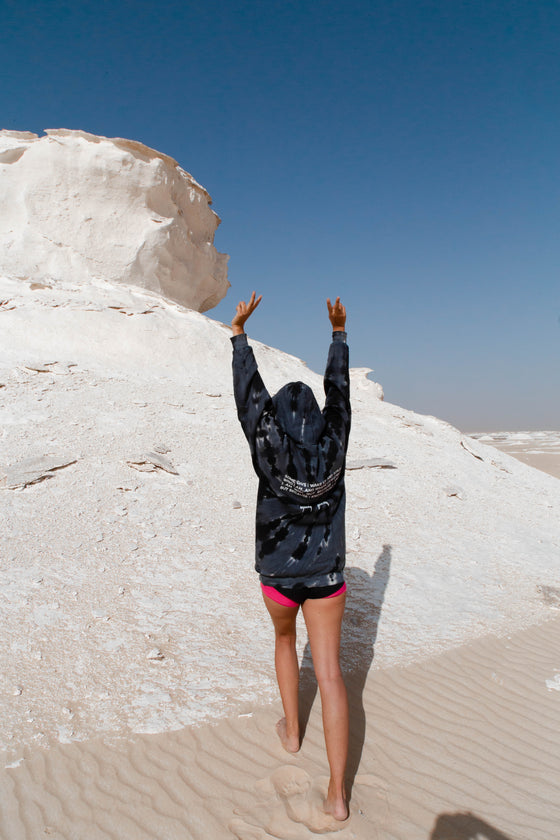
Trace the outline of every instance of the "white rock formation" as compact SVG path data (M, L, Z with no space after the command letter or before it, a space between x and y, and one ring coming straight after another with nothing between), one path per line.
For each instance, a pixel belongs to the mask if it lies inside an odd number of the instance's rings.
M83 284L98 279L136 285L202 312L216 305L225 295L229 285L227 278L227 255L218 253L212 243L220 218L210 209L211 197L175 160L135 141L97 136L81 131L47 130L43 138L29 132L0 131L0 273L16 278Z

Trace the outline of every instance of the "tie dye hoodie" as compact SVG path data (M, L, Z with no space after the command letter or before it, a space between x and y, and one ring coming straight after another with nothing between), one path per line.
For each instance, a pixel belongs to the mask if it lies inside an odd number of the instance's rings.
M349 394L348 350L345 332L335 331L331 344L324 378L325 406L321 412L310 387L301 382L288 383L272 399L262 381L253 352L244 334L232 337L234 393L238 416L249 445L253 464L259 480L256 513L256 550L255 567L264 585L298 586L325 586L342 582L345 562L345 500L344 471L351 417Z

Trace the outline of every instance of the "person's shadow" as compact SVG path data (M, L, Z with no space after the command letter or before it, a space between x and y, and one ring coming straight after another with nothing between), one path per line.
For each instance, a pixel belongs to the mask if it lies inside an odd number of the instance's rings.
M439 814L430 836L430 840L511 840L511 838L470 812L450 814Z
M363 693L365 684L373 659L380 615L390 574L391 546L386 544L376 561L373 575L358 567L346 567L345 576L348 589L341 644L341 664L348 693L350 717L349 734L349 751L346 777L349 799L360 762L365 741L366 719L363 703ZM300 669L300 693L299 697L300 729L303 738L317 690L309 643L306 643Z

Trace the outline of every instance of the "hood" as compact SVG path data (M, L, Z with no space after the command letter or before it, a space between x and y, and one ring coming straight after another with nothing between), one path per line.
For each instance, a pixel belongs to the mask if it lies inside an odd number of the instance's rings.
M272 399L276 414L277 421L285 432L295 441L304 445L311 445L317 443L324 429L324 419L313 392L309 386L302 382L291 382L281 388Z

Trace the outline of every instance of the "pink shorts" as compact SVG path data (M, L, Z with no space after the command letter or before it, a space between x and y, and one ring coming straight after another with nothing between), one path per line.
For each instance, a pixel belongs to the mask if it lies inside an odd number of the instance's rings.
M333 598L346 592L346 582L324 587L308 587L302 586L294 588L275 587L261 584L262 593L272 600L284 606L293 607L297 607L304 603L306 599L314 599Z

